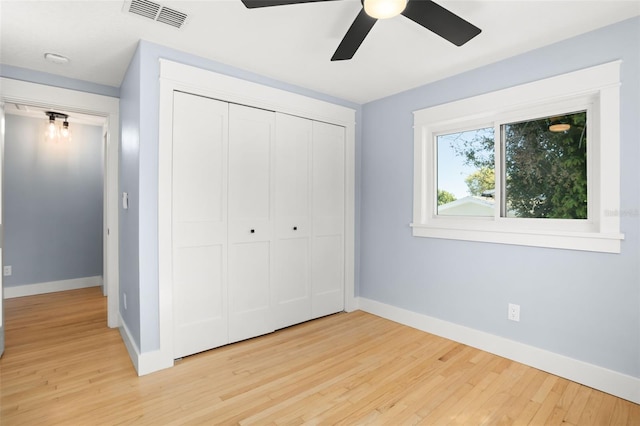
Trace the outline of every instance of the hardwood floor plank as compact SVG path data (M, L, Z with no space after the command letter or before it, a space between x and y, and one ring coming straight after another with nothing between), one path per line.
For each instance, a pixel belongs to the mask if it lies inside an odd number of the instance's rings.
M609 424L612 425L626 425L628 421L630 408L628 403L619 399L615 399L615 404Z
M603 394L603 400L601 405L595 414L594 420L594 424L599 425L609 425L610 423L614 408L615 403L615 399L611 395Z
M596 390L592 390L587 401L579 419L578 424L583 425L597 425L596 420L598 411L602 403L603 399L603 393Z
M589 425L640 425L640 406L526 366L362 312L337 314L275 332L275 333L177 360L175 367L138 378L117 330L106 328L106 301L97 287L7 300L5 304L6 353L0 360L0 418L3 426L22 425L224 425L395 425L436 424L490 425L539 424Z
M530 423L535 425L538 424L542 424L547 425L549 420L555 407L561 396L562 395L556 392L549 392L545 397L540 403L540 406Z
M588 401L590 395L592 391L591 388L580 386L569 408L565 417L565 421L572 424L576 424L580 421L580 417Z
M629 408L629 413L627 423L627 425L639 425L640 423L640 405L632 403L628 401L624 401L618 399L618 401L622 401L622 403L628 406ZM615 414L611 417L615 417Z
M509 360L506 364L501 359L498 364L499 368L494 368L492 372L496 373L496 377L486 388L482 389L478 395L474 396L464 409L455 415L455 424L479 424L488 423L493 416L494 413L510 399L509 392L515 380L518 376L518 372L512 372L511 367L516 364ZM500 371L499 375L496 371Z

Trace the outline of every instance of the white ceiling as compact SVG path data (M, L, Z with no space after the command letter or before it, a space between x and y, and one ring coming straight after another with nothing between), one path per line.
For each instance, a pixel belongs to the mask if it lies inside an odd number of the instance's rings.
M360 0L345 0L284 6L249 10L238 0L154 1L188 14L187 22L181 30L124 12L124 1L0 0L0 63L112 86L119 86L139 39L143 39L247 70L279 80L358 103L365 103L530 50L635 16L640 15L640 0L527 0L440 0L436 2L482 29L482 33L462 47L457 47L402 16L378 21L352 60L332 63L330 58L361 7ZM48 51L68 56L72 61L66 65L47 63L43 56Z

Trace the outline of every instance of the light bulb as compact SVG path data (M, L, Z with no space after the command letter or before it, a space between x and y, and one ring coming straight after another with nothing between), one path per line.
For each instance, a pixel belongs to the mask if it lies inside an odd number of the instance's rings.
M56 136L56 132L55 119L52 117L49 122L48 129L48 135L50 139L54 139Z
M61 134L63 138L68 138L69 136L69 125L68 121L65 120L62 127Z
M405 8L408 0L364 0L364 11L370 16L377 19L387 19L399 15Z

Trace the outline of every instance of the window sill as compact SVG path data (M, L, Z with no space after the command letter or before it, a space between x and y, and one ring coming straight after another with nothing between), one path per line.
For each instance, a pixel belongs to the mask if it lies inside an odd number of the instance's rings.
M470 229L419 224L411 223L413 236L420 237L460 240L493 243L576 250L609 253L621 253L621 242L624 238L624 234L608 234L596 232L573 232L528 230L498 229L484 229L480 228Z

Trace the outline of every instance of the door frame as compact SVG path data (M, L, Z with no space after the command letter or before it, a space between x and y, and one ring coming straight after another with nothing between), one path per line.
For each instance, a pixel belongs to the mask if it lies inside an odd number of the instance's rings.
M118 190L119 124L119 102L118 98L12 79L1 77L0 82L2 89L0 93L0 102L22 104L50 109L62 109L66 111L87 114L104 117L106 121L107 142L105 159L104 194L103 239L105 243L106 251L103 261L103 281L108 299L107 308L107 323L110 328L120 327L119 302L119 278L118 255L119 251L118 216Z
M142 375L173 366L173 337L172 222L171 212L172 200L172 143L173 91L180 91L232 103L279 112L343 126L345 130L345 261L344 276L345 280L344 309L348 312L358 309L355 294L355 127L356 111L351 108L265 85L160 58L159 162L158 216L159 280L159 327L160 347L153 357L138 357L138 374Z
M0 100L0 264L4 266L3 252L4 242L3 211L3 198L2 194L4 166L4 148L5 126L5 118L4 107L5 103ZM0 275L0 357L3 355L5 346L4 317L4 310L3 306L4 300L3 277L3 271Z

